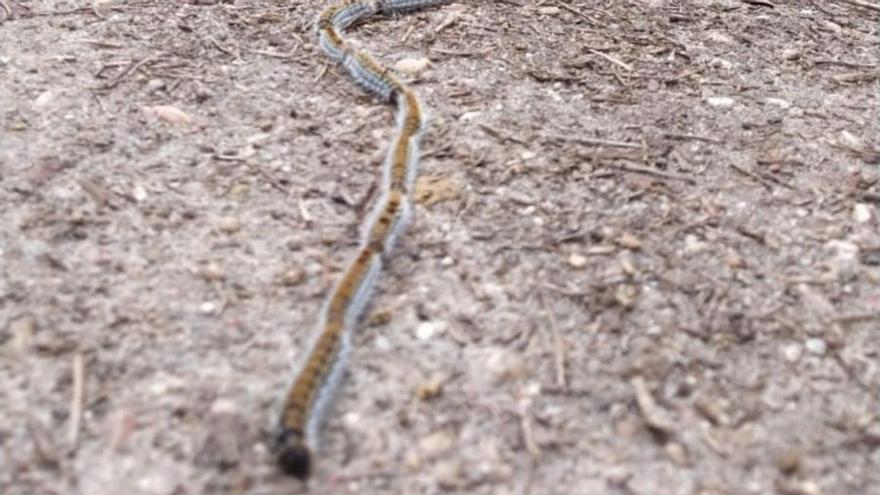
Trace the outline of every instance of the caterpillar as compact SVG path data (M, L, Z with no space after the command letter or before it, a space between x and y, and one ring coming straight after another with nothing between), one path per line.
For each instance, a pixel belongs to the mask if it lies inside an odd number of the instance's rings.
M374 0L370 1L352 1L325 9L317 19L318 44L327 56L340 65L357 85L383 102L395 104L397 111L397 126L384 163L381 191L377 201L360 228L360 240L357 253L323 304L314 337L299 370L285 396L275 443L278 464L283 472L303 480L309 477L314 467L314 456L323 419L341 381L351 348L351 336L372 294L377 277L390 258L395 242L407 225L412 209L412 195L418 167L418 144L425 127L425 119L417 94L367 53L353 49L340 34L347 28L377 14L394 15L443 4L449 0Z

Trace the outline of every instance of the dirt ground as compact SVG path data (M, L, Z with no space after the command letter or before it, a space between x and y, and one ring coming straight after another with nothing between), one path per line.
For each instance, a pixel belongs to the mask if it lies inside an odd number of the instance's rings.
M430 67L409 77L432 116L423 144L420 206L357 338L346 381L327 424L317 471L307 487L278 473L267 446L282 398L326 293L355 248L356 228L367 210L394 122L393 111L360 92L316 47L312 21L327 1L105 1L1 0L0 7L0 492L6 494L431 494L880 494L880 112L878 108L880 13L840 0L543 0L467 1L358 27L349 35L388 65L427 56Z

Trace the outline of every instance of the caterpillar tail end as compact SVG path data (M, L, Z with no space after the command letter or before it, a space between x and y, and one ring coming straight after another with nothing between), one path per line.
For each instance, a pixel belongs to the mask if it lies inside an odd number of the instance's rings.
M304 482L309 478L312 470L312 455L310 450L298 435L291 435L284 431L279 438L277 453L277 462L282 471L286 474L294 477Z

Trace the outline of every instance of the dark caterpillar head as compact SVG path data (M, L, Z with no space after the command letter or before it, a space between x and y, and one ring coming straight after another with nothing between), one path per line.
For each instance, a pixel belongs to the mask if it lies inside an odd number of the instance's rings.
M279 467L287 474L295 477L303 481L307 479L311 473L312 463L310 451L303 441L302 435L288 429L284 429L279 435L277 441L277 451L278 455L277 460Z

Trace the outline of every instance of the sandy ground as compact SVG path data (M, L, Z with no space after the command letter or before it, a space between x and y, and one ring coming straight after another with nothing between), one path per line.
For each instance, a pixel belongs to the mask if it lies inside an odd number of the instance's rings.
M401 18L371 22L350 35L387 64L426 56L433 65L411 80L430 110L431 124L423 143L421 205L361 330L345 384L329 421L311 493L639 494L880 494L880 295L878 49L880 14L840 0L467 1ZM2 0L0 9L0 490L5 494L299 494L307 488L278 474L267 446L280 401L327 290L352 252L393 126L393 111L359 92L315 47L311 23L325 2L236 0L99 2Z

